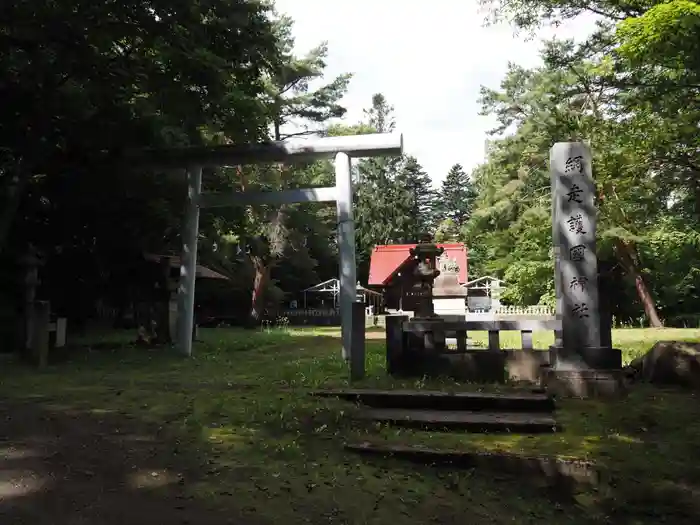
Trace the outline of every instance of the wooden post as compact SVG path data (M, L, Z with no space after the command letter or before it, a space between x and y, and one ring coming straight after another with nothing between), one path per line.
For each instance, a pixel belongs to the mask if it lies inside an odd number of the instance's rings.
M58 348L66 346L67 319L60 317L56 319L55 328L56 326L55 345Z
M353 190L351 161L349 156L345 153L338 153L335 158L336 194L338 233L338 248L340 267L339 284L342 350L344 360L351 360L350 367L354 369L359 366L352 362L353 337L352 318L357 295L356 284L356 269L355 234L353 212Z
M352 319L351 328L352 352L350 362L350 377L352 381L364 379L366 373L365 366L365 337L366 333L364 303L356 302L352 304Z
M38 252L34 246L30 245L26 254L21 261L25 268L25 275L24 282L25 286L24 309L24 320L22 328L22 345L21 352L30 354L33 347L32 340L35 330L35 308L36 292L40 282L38 272L41 262L38 255Z
M500 351L500 339L499 330L488 330L488 346L490 351Z
M34 312L33 317L34 323L33 328L33 332L31 336L31 359L34 364L40 368L45 368L48 364L49 341L50 305L49 301L36 301L34 304Z
M466 330L459 330L456 332L457 352L465 352L467 348L467 340L468 334Z
M391 376L401 372L401 366L404 350L404 344L403 323L408 321L408 316L398 315L386 315L385 320L386 348L386 361L387 371Z

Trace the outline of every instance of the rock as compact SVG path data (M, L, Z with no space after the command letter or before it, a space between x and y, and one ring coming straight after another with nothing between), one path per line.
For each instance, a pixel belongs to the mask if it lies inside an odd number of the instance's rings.
M631 361L627 368L628 368L637 373L641 373L643 368L644 356L640 356L642 357L638 357Z
M655 344L650 351L630 363L629 368L635 377L654 384L673 385L700 390L700 343L693 343L673 341L660 341Z
M631 361L629 365L623 367L622 372L623 379L628 386L638 381L642 378L643 364L643 356L635 359Z

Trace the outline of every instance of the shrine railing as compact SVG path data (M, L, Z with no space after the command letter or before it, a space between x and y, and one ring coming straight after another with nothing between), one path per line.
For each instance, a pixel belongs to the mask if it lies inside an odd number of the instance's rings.
M449 321L440 324L440 329L444 331L446 337L456 339L457 351L466 351L469 331L488 331L488 351L501 351L501 331L520 331L521 350L533 350L533 332L551 331L555 334L555 344L560 343L560 335L562 327L561 321L557 319L522 319L520 320L483 320ZM387 333L396 329L393 323L399 323L403 332L411 332L419 334L435 330L436 324L429 322L423 322L414 318L409 322L407 316L387 316L386 320L387 326Z

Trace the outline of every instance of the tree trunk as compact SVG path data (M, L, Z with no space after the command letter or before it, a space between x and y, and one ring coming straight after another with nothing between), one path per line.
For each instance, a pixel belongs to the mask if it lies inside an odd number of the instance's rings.
M639 298L643 306L651 327L656 328L663 328L663 323L659 316L655 306L655 301L642 276L641 271L635 255L635 249L632 245L621 240L617 240L616 244L618 255L621 264L628 274L633 278Z
M254 284L252 294L250 317L251 323L256 326L261 322L264 314L265 304L265 291L269 280L270 268L265 263L262 257L256 256L251 257L255 271Z
M259 247L255 246L255 250L250 256L255 272L249 321L252 326L258 326L263 319L265 308L265 294L270 278L271 269L282 255L287 242L284 220L287 206L283 203L278 210L268 214L267 219L269 225L267 229L268 242L265 250L258 252ZM277 117L274 121L274 140L281 141L281 120ZM243 192L245 189L245 182L242 171L239 166L239 174L241 178L241 185ZM283 183L284 165L280 163L280 183ZM268 254L264 257L260 253Z
M30 171L22 166L19 160L15 167L15 173L10 182L7 194L7 200L0 216L0 253L2 253L8 238L11 227L14 220L22 198L24 194L31 176Z

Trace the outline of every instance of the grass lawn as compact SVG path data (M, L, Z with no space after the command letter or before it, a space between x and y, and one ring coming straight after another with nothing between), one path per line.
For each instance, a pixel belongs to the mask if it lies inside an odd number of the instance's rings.
M103 416L120 415L162 428L164 433L176 440L179 453L194 461L205 474L185 485L189 497L256 523L390 523L394 525L436 523L625 523L700 523L700 404L693 394L636 385L628 398L608 403L595 400L560 401L557 415L565 430L559 434L534 436L454 434L435 433L351 423L345 415L354 408L336 400L310 398L308 388L346 385L347 368L340 358L338 330L245 331L222 329L203 329L192 359L183 359L165 352L122 347L110 350L76 351L68 362L40 372L6 362L0 370L0 398L7 402L29 402L50 410ZM448 448L551 455L592 460L606 469L610 483L555 502L538 484L488 471L469 470L453 471L386 460L361 458L343 450L343 442L361 440L437 446ZM656 340L700 340L700 330L660 330L624 329L613 331L614 345L624 350L626 361L649 349ZM368 332L368 376L360 386L401 386L473 389L477 386L433 381L394 381L385 376L382 335ZM118 342L133 338L134 333L105 335L103 339ZM518 347L516 333L502 337L503 347ZM553 341L536 335L535 346L545 347ZM470 333L470 337L485 344L487 335Z

